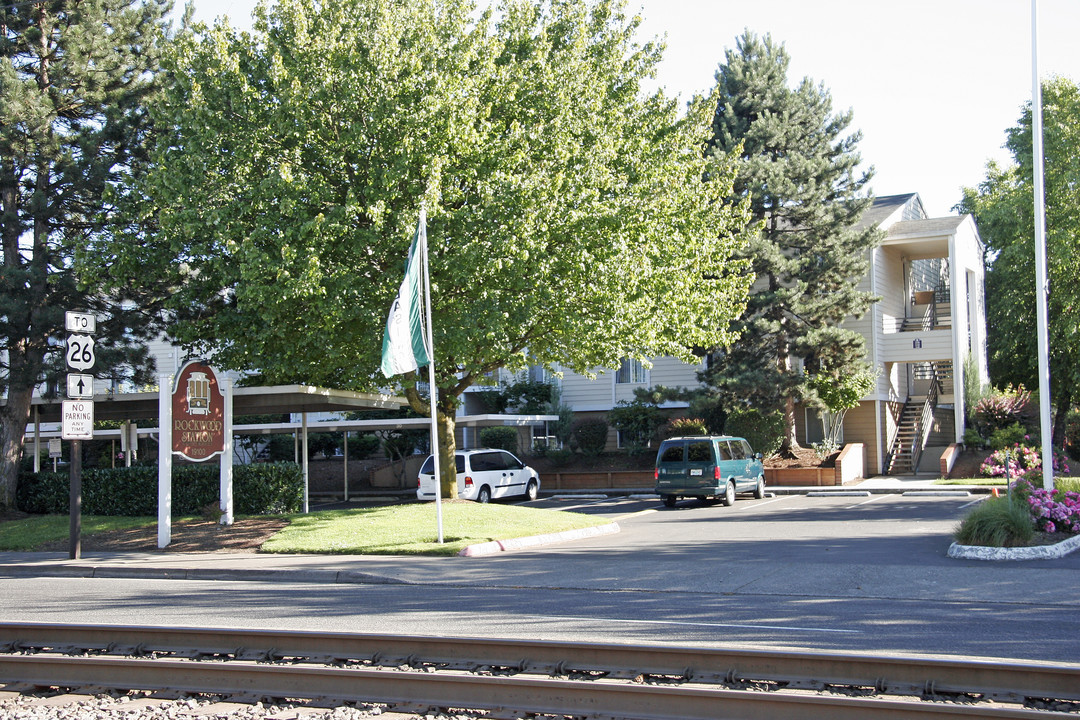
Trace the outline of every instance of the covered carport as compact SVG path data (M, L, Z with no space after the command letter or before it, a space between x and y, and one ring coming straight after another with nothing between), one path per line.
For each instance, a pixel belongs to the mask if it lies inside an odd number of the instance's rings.
M404 397L372 393L362 393L303 385L261 387L236 387L232 389L234 416L266 414L300 414L300 420L296 422L233 425L233 435L294 434L298 439L297 461L301 465L304 479L304 510L308 508L309 473L308 432L373 432L383 430L427 429L431 426L429 418L385 418L365 420L326 420L309 424L309 414L400 409L408 403ZM158 427L160 394L156 392L101 394L94 397L95 419L128 422L149 421L155 424L137 427L138 436L158 440L161 434ZM41 441L60 437L61 401L34 398L32 409L32 423L27 433L33 437L35 472L39 471ZM483 414L456 417L456 425L461 428L479 428L499 425L522 427L557 421L558 415L513 415ZM120 428L94 431L94 440L120 440L126 431ZM343 475L343 494L348 499L348 454L346 448Z

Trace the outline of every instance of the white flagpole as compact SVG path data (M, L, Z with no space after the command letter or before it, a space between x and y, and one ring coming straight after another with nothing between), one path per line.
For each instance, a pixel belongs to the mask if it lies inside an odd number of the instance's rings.
M1047 275L1043 132L1043 118L1041 96L1041 86L1038 67L1038 0L1032 0L1032 114L1035 237L1037 324L1040 400L1040 426L1042 438L1043 488L1051 491L1054 487L1053 473L1052 432L1050 418L1051 404L1048 335L1048 320L1047 297L1049 289Z
M428 358L429 398L431 419L430 430L430 442L433 464L438 543L444 543L441 497L441 479L439 463L437 420L437 389L435 379L433 343L433 324L432 319L429 262L426 226L426 209L421 206L420 221L424 227L421 245L421 268L424 281L424 310L426 317L426 327L425 342Z

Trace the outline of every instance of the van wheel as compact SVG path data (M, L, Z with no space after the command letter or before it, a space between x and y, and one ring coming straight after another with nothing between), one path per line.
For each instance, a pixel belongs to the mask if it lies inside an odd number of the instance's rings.
M491 490L486 486L480 487L477 497L477 503L485 504L489 502L491 498Z
M762 474L758 479L757 484L755 488L753 496L757 499L763 499L765 496L765 480Z
M673 495L664 495L662 497L663 503L666 507L670 508L675 506L677 502L677 496Z
M525 494L528 501L533 501L537 499L538 493L538 484L534 481L529 481L526 490Z
M721 501L724 506L728 507L734 504L735 498L735 488L733 483L729 481L727 485Z

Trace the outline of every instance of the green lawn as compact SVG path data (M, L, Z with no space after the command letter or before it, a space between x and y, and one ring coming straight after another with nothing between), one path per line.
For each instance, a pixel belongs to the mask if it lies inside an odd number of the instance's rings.
M0 551L31 551L43 543L67 539L70 537L70 517L66 515L38 515L17 520L0 523ZM156 523L156 518L141 517L81 516L81 536L113 530L121 530Z
M604 525L609 521L582 514L492 503L449 502L443 504L444 544L437 543L436 509L434 503L413 503L375 508L327 511L283 516L290 523L263 545L260 551L276 553L353 554L416 554L453 555L467 545ZM31 551L43 543L66 539L69 535L69 517L64 515L30 517L0 523L0 551ZM139 518L83 516L82 537L101 532L156 524L156 518Z
M994 486L1005 487L1007 483L1004 478L972 477L974 478L957 478L951 479L943 478L938 480L933 484L944 485L986 486Z
M609 521L582 514L509 505L453 502L442 504L444 544L437 544L436 506L432 503L416 503L368 509L329 511L288 516L290 524L262 546L262 552L285 553L383 554L419 554L452 555L468 545L602 525Z

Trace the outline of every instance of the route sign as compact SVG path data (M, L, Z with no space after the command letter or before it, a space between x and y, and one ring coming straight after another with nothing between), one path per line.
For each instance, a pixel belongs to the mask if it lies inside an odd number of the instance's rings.
M94 376L86 374L70 373L67 376L67 397L71 399L92 399L94 396Z
M74 369L86 371L92 368L96 360L94 352L94 340L90 335L72 334L67 338L67 352L66 357L68 366Z
M65 314L65 329L70 332L89 334L94 334L96 331L96 315L67 311Z
M68 440L93 440L94 413L94 402L79 400L64 400L62 404L62 419L61 438Z

